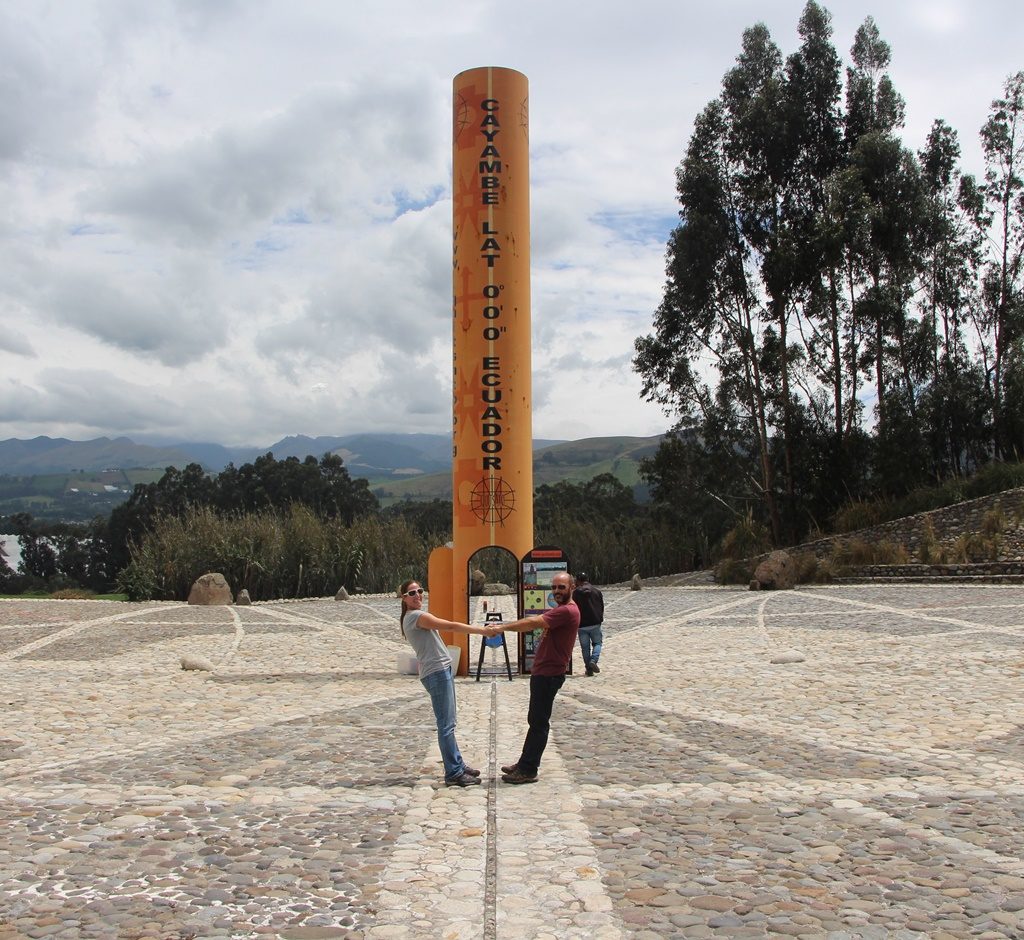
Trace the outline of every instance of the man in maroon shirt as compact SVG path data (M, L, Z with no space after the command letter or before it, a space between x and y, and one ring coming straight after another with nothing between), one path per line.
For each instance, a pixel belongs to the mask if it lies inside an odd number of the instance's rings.
M553 703L558 690L562 687L577 638L580 620L580 610L572 599L573 579L566 573L559 573L552 578L552 590L557 606L539 615L530 616L502 626L503 630L515 632L531 632L539 628L544 631L535 653L530 679L530 697L528 713L528 729L519 760L514 764L501 767L503 782L513 785L536 782L540 761L548 740Z

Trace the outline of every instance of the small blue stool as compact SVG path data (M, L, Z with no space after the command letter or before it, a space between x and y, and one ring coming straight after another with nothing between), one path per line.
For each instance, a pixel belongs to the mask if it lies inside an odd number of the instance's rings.
M503 650L509 682L513 679L505 634L502 633L493 637L484 637L481 644L476 673L476 682L480 680L485 648L496 648L500 646ZM485 623L494 623L504 621L501 612L488 612L485 616Z

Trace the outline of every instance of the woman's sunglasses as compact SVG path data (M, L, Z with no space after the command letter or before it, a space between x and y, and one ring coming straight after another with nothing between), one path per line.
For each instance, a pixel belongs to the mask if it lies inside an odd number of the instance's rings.
M406 592L401 596L424 595L424 589L414 589Z

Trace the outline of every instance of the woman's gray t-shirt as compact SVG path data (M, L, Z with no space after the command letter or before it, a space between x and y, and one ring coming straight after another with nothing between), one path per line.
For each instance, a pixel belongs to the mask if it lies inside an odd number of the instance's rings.
M419 674L421 678L451 666L451 656L437 631L417 628L416 624L423 611L409 611L403 619L402 626L403 632L407 640L413 648L419 665Z

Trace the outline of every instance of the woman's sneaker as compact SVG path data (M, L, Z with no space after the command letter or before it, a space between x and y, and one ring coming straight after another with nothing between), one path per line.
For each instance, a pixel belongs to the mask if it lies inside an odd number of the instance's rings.
M479 777L475 777L464 771L460 776L450 779L445 779L445 785L449 787L451 786L466 787L480 784Z

